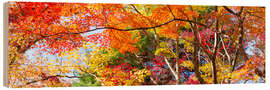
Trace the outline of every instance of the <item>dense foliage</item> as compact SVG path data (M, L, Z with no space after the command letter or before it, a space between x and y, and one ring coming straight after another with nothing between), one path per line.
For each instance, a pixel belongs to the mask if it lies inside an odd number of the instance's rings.
M223 84L246 83L265 83L265 7L227 6L201 6L179 5L117 4L96 4L74 3L51 3L29 2L9 2L9 70L8 75L10 87L57 87L80 86L99 86L140 85L205 84Z

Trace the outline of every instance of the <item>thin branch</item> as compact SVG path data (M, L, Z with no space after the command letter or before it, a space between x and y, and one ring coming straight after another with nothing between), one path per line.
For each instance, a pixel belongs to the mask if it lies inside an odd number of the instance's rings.
M105 22L105 27L108 23L106 15L106 12L104 10L104 6L102 4L103 8L102 6L102 12Z
M167 65L174 76L177 81L179 78L177 74L170 64L167 58L164 58Z
M60 77L73 78L82 78L78 76L69 76L59 75L55 75L53 76L48 76L45 78L39 79L41 80L36 80L28 82L26 84L18 86L19 87L21 87L31 84L38 82L47 80L54 77Z
M228 53L227 49L226 49L224 41L221 35L220 38L220 39L222 43L222 45L224 49L226 55L228 59L229 63L231 63L231 59L229 54Z
M102 81L97 77L99 76L94 75L96 74L90 73L80 68L80 70L87 74L95 77L97 81Z
M232 71L231 71L232 73L235 69L237 61L239 54L239 50L238 48L235 54L235 56L232 62Z
M223 6L225 10L226 10L232 14L238 16L238 14L233 11L226 6Z
M159 44L159 35L156 34L156 28L152 28L154 29L154 35L156 44ZM138 14L142 15L142 13L136 8L137 7L132 4L130 4ZM149 23L151 25L151 27L154 22L148 18L144 16L143 15L144 19L145 17L146 19ZM147 32L144 30L142 31L145 32L147 36L149 36ZM145 12L147 12L146 9ZM158 48L158 45L157 46Z
M175 19L175 16L172 11L170 7L167 5L168 8L174 19Z
M138 11L138 10L135 5L131 4L130 4L132 7L138 14L142 15L142 13Z
M176 73L178 77L179 75L179 61L178 63L180 51L179 50L179 35L176 40L176 55L174 56L176 56L175 60L176 58L176 63L175 68L176 66ZM176 84L182 83L181 82L178 78L176 81Z
M239 12L237 14L239 17L241 15L244 9L244 7L242 5L241 8Z
M149 27L140 27L134 28L124 29L112 27L104 27L92 29L84 31L71 33L61 32L63 33L58 33L50 35L44 36L43 34L42 36L43 38L47 38L48 37L60 35L67 34L79 34L93 31L105 29L111 29L121 31L130 31L141 30L145 30L152 29L160 27L164 25L166 25L174 21L183 21L193 23L195 23L202 26L207 27L208 27L207 25L194 21L182 19L172 19L166 22L155 26Z
M150 79L155 85L159 85L158 84L151 76Z

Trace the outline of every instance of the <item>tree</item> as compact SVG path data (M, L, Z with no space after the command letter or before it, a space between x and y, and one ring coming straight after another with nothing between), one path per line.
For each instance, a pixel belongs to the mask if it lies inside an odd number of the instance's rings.
M53 83L70 79L79 78L80 82L72 82L73 86L80 86L103 85L109 86L122 85L174 84L179 84L236 83L250 80L256 82L263 81L265 77L264 69L265 57L265 7L223 6L201 6L179 5L117 4L52 3L24 2L9 2L9 87L30 87L38 82L44 82L46 86L71 86L66 84L57 84ZM38 55L43 55L43 58L30 58L26 56L34 51ZM14 74L22 74L17 78ZM25 70L17 68L27 68ZM73 73L78 72L78 74Z

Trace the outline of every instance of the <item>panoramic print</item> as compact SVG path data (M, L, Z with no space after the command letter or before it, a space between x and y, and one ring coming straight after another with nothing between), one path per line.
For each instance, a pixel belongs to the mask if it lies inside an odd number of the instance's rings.
M265 7L257 6L216 6L194 5L176 5L154 4L126 4L92 3L64 3L42 2L8 2L8 78L8 87L15 88L65 87L117 86L168 85L220 84L244 84L265 83Z

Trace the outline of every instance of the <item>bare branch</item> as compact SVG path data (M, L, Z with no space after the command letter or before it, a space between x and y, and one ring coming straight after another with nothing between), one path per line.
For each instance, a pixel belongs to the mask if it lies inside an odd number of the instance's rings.
M174 19L175 19L175 16L172 11L170 7L167 5L168 8Z
M238 14L233 11L226 6L223 6L225 9L226 10L232 14L237 16Z
M228 59L229 63L231 63L231 60L230 55L229 55L224 43L224 41L221 35L220 38L220 39L222 43L222 45L224 49L226 55Z
M160 27L164 25L166 25L174 21L183 21L193 23L195 23L202 26L207 27L208 27L207 25L194 21L182 19L172 19L166 22L155 26L149 27L140 27L134 28L124 29L112 27L104 27L92 29L84 31L71 33L61 32L63 33L58 33L50 35L42 35L43 38L47 38L53 36L68 34L79 34L93 31L105 29L111 29L121 31L130 31L141 30L145 30L152 29Z
M28 82L26 84L18 86L18 87L22 87L28 85L38 82L47 80L54 77L60 77L73 78L82 78L78 76L69 76L59 75L55 75L53 76L48 76L45 78L39 79L41 80L36 80Z
M138 11L138 10L135 5L131 4L130 4L133 8L138 14L142 15L142 13Z
M241 8L239 12L237 14L238 16L241 15L244 9L244 7L242 5Z
M167 58L164 58L167 65L174 76L177 81L179 78L177 74L170 64Z

